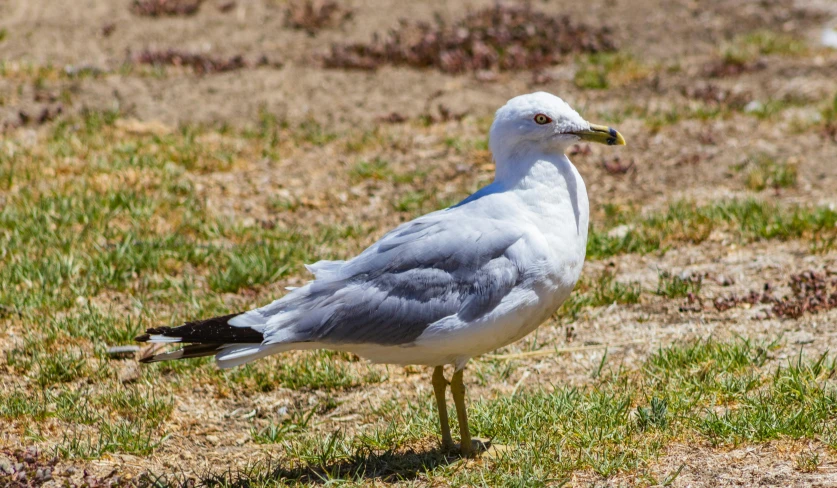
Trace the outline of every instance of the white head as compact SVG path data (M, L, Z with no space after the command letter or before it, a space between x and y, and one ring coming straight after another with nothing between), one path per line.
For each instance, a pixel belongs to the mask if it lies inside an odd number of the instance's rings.
M489 146L498 164L529 153L544 154L563 154L570 145L580 140L585 140L612 145L625 145L624 138L615 130L609 127L591 124L585 120L563 100L547 92L538 92L514 97L497 111L490 131Z

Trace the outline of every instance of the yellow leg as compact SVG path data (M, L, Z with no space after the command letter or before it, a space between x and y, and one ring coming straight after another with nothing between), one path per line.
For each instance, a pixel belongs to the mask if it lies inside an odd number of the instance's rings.
M466 407L464 398L465 394L463 380L463 370L454 371L451 381L451 389L457 413L460 431L460 449L462 457L471 457L474 453L468 424Z
M448 383L444 376L442 366L437 366L434 370L432 380L437 405L442 437L442 450L451 450L454 444L451 435L447 410L445 394Z

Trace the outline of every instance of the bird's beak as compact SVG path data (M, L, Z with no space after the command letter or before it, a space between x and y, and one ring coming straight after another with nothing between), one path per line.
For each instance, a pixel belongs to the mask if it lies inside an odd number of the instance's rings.
M583 140L610 145L625 145L626 143L624 137L616 130L610 127L600 125L590 124L588 129L571 132Z

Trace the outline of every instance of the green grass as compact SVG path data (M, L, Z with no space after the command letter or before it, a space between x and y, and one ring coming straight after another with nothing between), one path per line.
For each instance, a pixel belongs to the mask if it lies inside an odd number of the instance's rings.
M163 135L127 133L118 128L119 113L92 112L56 124L39 144L0 151L0 240L0 320L11 330L0 367L14 380L0 390L0 420L29 441L49 445L52 453L69 459L96 458L119 452L146 456L165 444L176 396L199 386L236 401L281 388L318 394L317 405L293 408L289 417L252 420L251 437L254 442L280 444L284 456L241 473L206 474L222 484L238 475L256 485L279 480L431 479L441 484L531 485L557 482L582 469L605 475L644 470L667 442L697 440L719 445L789 438L814 439L833 446L831 389L822 379L834 371L831 359L798 362L777 368L760 351L771 347L708 342L662 349L639 370L613 370L605 355L591 385L575 388L563 386L518 391L513 398L477 398L471 407L475 433L523 448L495 461L490 470L461 470L444 454L426 448L435 441L437 425L430 396L407 401L400 397L357 407L364 420L356 433L324 429L316 418L340 406L339 394L388 380L388 369L360 362L348 354L314 351L281 355L230 371L218 371L209 359L149 365L131 385L119 381L123 363L107 357L107 346L130 343L145 328L251 307L277 297L267 285L282 278L307 278L302 263L352 256L382 230L380 221L340 226L310 217L312 211L293 199L265 199L278 224L244 223L220 213L200 188L206 177L237 171L245 162L266 158L276 161L288 150L343 142L316 123L293 128L264 113L257 128L239 134L227 128L182 127ZM681 201L657 212L642 213L631 207L608 206L589 233L589 259L608 259L626 253L661 253L673 246L703 242L716 230L736 241L809 239L826 252L836 240L837 213L824 207L797 207L755 200L734 200L701 205ZM460 193L436 193L434 185L450 185L448 175L426 165L417 170L367 152L384 135L358 135L345 177L347 184L379 190L401 219L449 205ZM612 271L585 278L560 314L572 320L587 308L640 303L643 291L638 283L622 281ZM472 367L476 383L486 386L512 378L515 363L486 361ZM672 299L696 291L694 282L679 283L669 276L656 292ZM485 151L485 139L470 142L453 137L439 143L457 151ZM457 192L466 193L477 183L469 174L457 179ZM608 231L623 224L630 229L624 236L609 236ZM369 201L366 194L346 203L361 208ZM800 466L816 465L814 454L798 460ZM802 408L811 415L793 419Z
M386 376L377 369L361 361L355 368L348 361L352 358L348 354L324 350L318 351L303 352L293 359L284 357L279 360L265 360L234 369L226 375L226 381L237 388L246 388L261 392L270 391L280 386L293 389L331 390L352 388L364 384L374 384L385 380Z
M593 279L584 278L577 284L573 293L559 311L559 316L576 320L584 308L604 306L615 304L638 304L643 289L638 282L623 283L616 280L614 274L608 270Z
M805 42L792 36L782 33L764 29L760 29L746 34L737 36L725 50L724 55L730 57L749 60L759 55L773 55L792 56L805 55L809 50Z
M30 419L38 422L52 418L63 423L62 434L53 450L54 454L66 458L98 458L107 453L121 452L142 455L150 454L164 439L163 422L169 418L173 405L172 399L134 388L104 389L52 389L29 388L14 390L10 395L0 395L0 418L11 419ZM38 424L29 427L36 433L40 428Z
M706 240L714 230L727 231L732 238L744 243L760 240L773 240L808 239L812 241L822 241L837 234L837 212L827 207L783 206L759 200L748 199L744 200L734 200L704 205L698 205L683 201L672 204L665 210L642 215L629 208L614 208L606 217L603 228L608 229L620 225L630 225L630 230L623 236L609 236L605 230L600 231L593 223L588 239L587 258L600 259L626 253L647 253L663 251L676 244L689 243L698 244Z
M251 429L251 436L255 442L262 444L273 443L277 443L286 439L292 434L298 433L303 431L308 427L312 417L317 413L318 405L306 412L297 410L291 412L289 416L277 423L271 422L268 426L261 429Z
M99 458L108 453L124 453L138 455L148 455L165 440L156 434L156 429L143 420L133 421L101 422L97 433L85 432L72 432L64 433L61 440L54 448L54 454L62 458L91 459Z
M766 155L758 155L751 158L744 164L734 169L741 171L745 171L745 182L748 189L755 191L761 191L768 188L776 190L795 187L797 183L798 175L797 165L789 162L780 162Z
M670 442L729 446L778 440L814 439L831 448L837 447L837 390L832 379L837 371L837 362L828 354L807 359L802 353L785 362L769 360L780 344L737 340L720 342L709 339L662 347L635 371L607 365L597 380L585 387L544 383L511 396L477 400L469 406L473 433L513 448L494 459L463 469L451 458L427 446L414 450L402 447L436 437L435 409L429 397L417 404L404 404L395 399L384 403L375 413L380 420L351 437L339 429L316 435L306 433L311 413L300 412L256 434L262 442L282 442L286 450L281 460L256 461L247 469L237 472L218 470L203 477L205 482L267 486L280 483L328 480L335 482L418 480L456 485L537 486L568 479L574 471L589 470L604 478L627 472L644 472ZM796 461L803 469L813 469L820 460L814 453L799 453ZM680 471L676 469L660 478L672 481ZM162 485L177 483L173 477Z
M663 271L659 273L656 294L662 296L669 298L678 298L685 297L691 294L697 296L700 292L702 284L702 276L698 275L691 276L685 276L673 275L667 271Z
M600 90L624 85L650 76L651 70L642 64L634 57L625 53L594 53L578 58L576 63L577 69L574 78L574 82L577 87L584 89L596 89Z

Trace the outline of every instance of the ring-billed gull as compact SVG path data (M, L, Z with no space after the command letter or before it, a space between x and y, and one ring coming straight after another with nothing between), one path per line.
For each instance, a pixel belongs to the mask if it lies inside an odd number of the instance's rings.
M514 97L496 112L488 141L496 164L495 181L456 205L404 223L349 261L323 261L307 266L316 279L262 308L170 327L151 328L137 341L163 343L190 343L182 349L143 358L147 362L214 355L220 368L234 367L281 351L324 348L351 352L377 363L428 365L434 367L432 379L440 419L443 449L454 448L447 417L445 365L455 365L450 384L459 422L461 455L473 454L464 398L463 371L469 359L519 340L549 318L569 296L580 275L584 261L588 231L589 207L585 184L564 151L579 140L624 146L624 137L612 128L590 124L559 97L543 92Z

